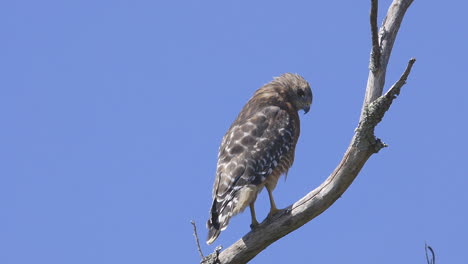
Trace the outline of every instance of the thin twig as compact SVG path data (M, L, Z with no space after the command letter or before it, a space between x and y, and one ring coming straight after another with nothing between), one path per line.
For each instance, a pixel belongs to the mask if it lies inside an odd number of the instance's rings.
M416 60L415 58L411 58L408 62L408 64L404 72L398 81L394 84L392 86L389 90L385 95L386 97L390 96L394 97L398 95L399 95L401 88L406 82L409 75L411 71L412 67Z
M378 32L377 20L378 12L378 0L371 0L370 22L371 31L372 35L372 44L371 59L369 68L373 72L377 71L377 70L380 66L380 59L381 55L380 48Z
M195 240L196 240L197 248L200 256L203 261L204 257L204 256L201 249L198 236L196 225L194 221L192 220L191 219L191 223L193 227Z
M428 245L426 244L428 243L425 243L425 247L426 259L428 264L435 264L435 253L433 249ZM431 257L432 256L430 260L428 254L428 248L431 253Z

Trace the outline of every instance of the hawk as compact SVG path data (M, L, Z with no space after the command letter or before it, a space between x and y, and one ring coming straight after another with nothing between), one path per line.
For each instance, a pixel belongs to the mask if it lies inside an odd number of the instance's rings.
M265 187L268 192L271 207L268 216L272 216L278 211L272 193L280 176L288 171L293 163L296 145L300 132L300 120L298 114L299 110L309 111L312 100L312 91L307 81L297 74L285 73L258 89L243 108L223 138L219 149L216 175L212 195L213 200L207 225L208 231L207 244L211 244L227 226L231 217L243 211L246 207L250 206L252 229L258 224L255 213L254 204L259 192Z

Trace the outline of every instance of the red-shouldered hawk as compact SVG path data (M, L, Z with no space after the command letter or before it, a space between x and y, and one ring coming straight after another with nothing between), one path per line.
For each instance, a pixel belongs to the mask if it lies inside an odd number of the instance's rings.
M269 217L278 211L273 198L272 192L276 185L279 177L292 166L294 158L295 148L300 132L299 110L309 111L312 100L312 92L307 81L297 74L285 73L257 90L253 96L244 107L223 138L219 151L216 175L212 194L213 200L207 225L209 230L207 244L211 244L227 226L231 217L243 211L246 207L250 206L252 221L251 227L258 225L255 214L254 203L259 192L266 186L269 195L271 207Z

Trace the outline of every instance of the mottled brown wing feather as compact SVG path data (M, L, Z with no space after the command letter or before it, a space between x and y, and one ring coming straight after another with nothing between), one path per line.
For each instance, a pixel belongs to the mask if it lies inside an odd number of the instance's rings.
M268 106L257 112L250 117L243 120L236 120L226 134L219 151L217 172L213 194L214 201L213 205L218 219L225 219L225 222L220 221L219 225L221 230L227 225L233 210L236 206L237 201L236 196L239 190L248 185L262 185L275 168L281 163L281 159L285 157L288 153L293 152L296 141L293 120L289 115L287 111L277 106ZM287 170L291 164L287 168L283 168Z

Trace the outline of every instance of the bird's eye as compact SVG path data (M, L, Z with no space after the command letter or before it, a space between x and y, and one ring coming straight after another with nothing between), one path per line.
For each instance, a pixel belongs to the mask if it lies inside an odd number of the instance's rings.
M304 97L305 95L304 91L302 89L298 89L297 94L299 97Z

